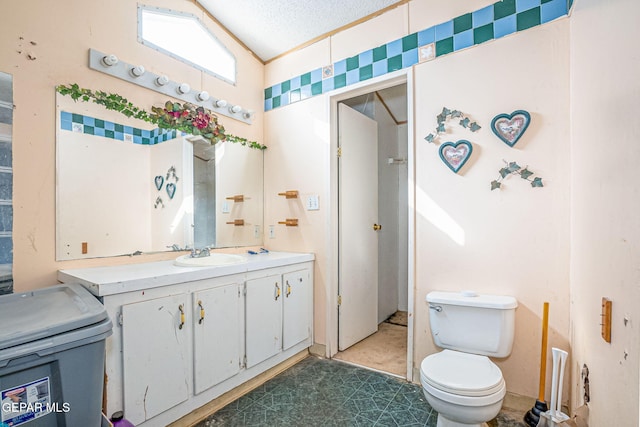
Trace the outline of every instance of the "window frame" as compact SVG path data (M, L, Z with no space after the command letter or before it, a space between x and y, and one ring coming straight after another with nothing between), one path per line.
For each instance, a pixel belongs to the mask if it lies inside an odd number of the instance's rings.
M140 43L144 45L182 62L192 67L215 77L235 86L237 81L237 58L196 15L190 13L157 7L138 4L138 19L137 38ZM234 69L233 81L201 65L195 63L174 52L172 52L150 41L143 38L143 10L166 15L190 19L200 26L207 32L214 42L218 44L222 50L226 51L233 60Z

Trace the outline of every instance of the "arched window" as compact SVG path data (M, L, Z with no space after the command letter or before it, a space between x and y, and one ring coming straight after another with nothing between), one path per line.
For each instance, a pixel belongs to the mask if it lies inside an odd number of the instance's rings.
M195 15L164 9L138 5L138 40L144 44L232 84L236 83L236 59L231 53L202 23Z

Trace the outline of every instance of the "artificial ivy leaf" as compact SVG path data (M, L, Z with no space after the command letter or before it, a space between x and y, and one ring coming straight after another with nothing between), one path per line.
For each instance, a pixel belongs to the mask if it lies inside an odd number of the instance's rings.
M444 122L439 124L436 130L438 133L442 133L445 132L445 126Z
M515 172L521 169L521 167L515 162L510 162L508 166L509 171L511 172Z
M535 188L536 187L543 187L542 178L538 177L535 177L531 183L531 186Z
M446 118L447 117L442 114L439 114L437 117L437 123L440 124L444 123L444 122Z
M453 110L451 113L451 118L458 118L462 117L462 113L461 112L457 110Z
M528 179L529 175L530 176L534 174L526 168L520 172L521 179Z
M467 128L469 124L470 121L469 118L465 118L462 120L460 120L459 124L465 128Z
M496 180L495 180L491 182L491 191L496 190L494 189L499 189L501 187L501 183Z
M499 172L502 178L504 178L512 172L507 168L503 168L499 170Z
M444 106L441 114L445 116L449 115L450 113L451 115L451 111L447 108L445 107Z
M476 122L474 122L470 124L470 130L473 132L475 132L481 129L481 125L480 127Z
M428 134L430 135L427 135L424 139L430 143L434 142L434 140L435 136L432 134Z

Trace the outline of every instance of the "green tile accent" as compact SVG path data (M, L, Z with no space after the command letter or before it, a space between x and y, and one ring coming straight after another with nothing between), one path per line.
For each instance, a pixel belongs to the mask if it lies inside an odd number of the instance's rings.
M494 35L493 22L488 24L474 29L474 44L479 44L493 39Z
M541 4L544 4L552 1L554 0L541 0Z
M83 129L84 129L84 133L87 134L94 135L94 127L86 125L85 125Z
M447 54L453 52L454 44L453 36L449 38L445 39L436 42L436 57L439 56Z
M541 24L540 7L537 7L517 14L517 31L521 31Z
M290 80L288 80L282 83L281 84L281 93L283 93L283 94L289 91L290 89L290 84L291 86Z
M454 29L454 35L464 31L468 30L472 28L472 16L471 12L453 19Z
M83 116L79 114L72 114L72 122L77 123L83 123Z
M142 144L145 145L149 145L150 141L150 139L148 138L142 138Z
M402 67L402 55L398 55L388 59L387 67L388 71L389 72L401 69Z
M273 109L274 108L279 107L281 104L281 97L279 96L275 96L272 100Z
M317 82L311 85L311 92L312 96L318 95L322 93L322 82ZM346 75L345 78L346 80Z
M272 87L271 87L264 89L264 93L265 99L270 99L272 96Z
M414 33L409 35L402 38L402 52L406 52L410 50L415 49L418 47L418 33Z
M494 4L494 21L499 19L516 13L516 0L503 0Z
M105 130L105 137L109 138L114 139L115 136L114 131L110 130Z
M341 74L334 77L334 89L341 88L346 86L346 74Z
M116 132L122 132L120 133L124 132L124 126L120 125L116 123L113 127L114 127Z
M387 55L387 53L386 44L381 46L373 49L373 62L374 62L386 59Z
M361 81L369 79L373 77L373 66L370 64L359 69L359 80Z
M95 128L103 128L103 130L105 126L104 124L104 120L100 119L96 119L94 120L95 124Z
M301 86L307 85L311 84L311 72L301 75Z
M346 67L347 71L353 70L358 68L359 66L359 58L358 56L354 56L346 59Z
M142 136L142 130L137 128L133 128L133 135L136 136Z

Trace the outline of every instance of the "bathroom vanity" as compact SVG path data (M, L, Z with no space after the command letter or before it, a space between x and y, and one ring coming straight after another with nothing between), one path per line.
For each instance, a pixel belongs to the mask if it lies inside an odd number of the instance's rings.
M192 411L311 346L313 341L313 254L272 252L253 255L238 255L244 259L212 266L178 266L172 260L131 265L60 270L57 278L64 283L79 282L102 301L114 324L113 335L106 340L106 407L107 415L123 409L127 419L139 426L167 425Z

